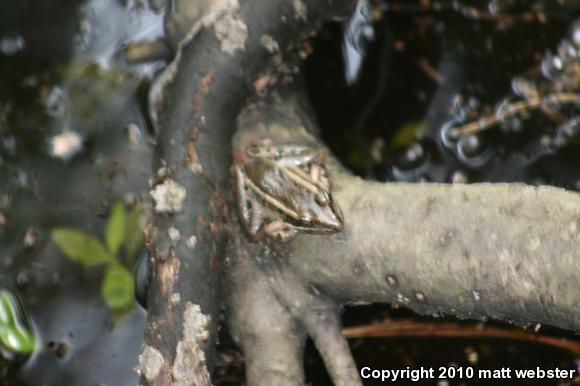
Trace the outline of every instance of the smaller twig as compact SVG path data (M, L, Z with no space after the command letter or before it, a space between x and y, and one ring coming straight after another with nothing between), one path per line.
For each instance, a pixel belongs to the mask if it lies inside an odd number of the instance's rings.
M577 356L580 356L580 341L548 336L537 335L520 329L507 329L487 326L482 323L478 323L462 324L454 322L421 322L411 319L394 320L386 319L381 322L353 327L344 328L343 333L348 338L379 337L437 337L460 338L497 338L508 339L532 342L557 347L568 351Z
M580 102L580 94L570 93L556 93L541 97L533 97L529 99L513 103L507 107L504 111L491 115L485 116L479 119L453 129L450 134L454 137L477 133L490 128L496 125L501 121L505 119L520 113L537 109L543 107L543 103L547 100L557 103L576 103Z
M439 85L444 85L447 81L446 77L440 73L437 69L433 67L427 58L423 57L418 59L416 63L421 70L435 83Z

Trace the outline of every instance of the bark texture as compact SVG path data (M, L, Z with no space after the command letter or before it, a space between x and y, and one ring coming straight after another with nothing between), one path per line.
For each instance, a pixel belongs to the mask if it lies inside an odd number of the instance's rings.
M287 245L267 240L261 243L250 243L239 233L236 243L236 255L228 268L228 303L231 328L246 356L247 373L249 385L298 385L304 383L301 357L306 333L311 336L321 354L336 385L361 385L358 373L341 332L340 309L345 304L380 302L407 307L421 314L440 315L455 315L460 318L481 319L493 318L518 324L541 323L576 331L580 330L580 267L577 260L580 243L580 195L550 186L533 187L522 184L475 184L469 185L382 183L365 181L350 174L331 155L328 164L334 184L333 195L344 213L345 227L343 232L333 235L301 235ZM316 143L315 125L295 98L278 98L272 102L249 106L239 118L239 131L233 142L234 151L242 151L250 142L268 138L279 143Z
M301 44L323 21L333 17L348 15L354 6L354 0L313 1L298 0L254 1L221 0L213 2L206 15L196 22L180 44L175 58L156 88L152 114L160 129L152 187L154 201L155 219L148 231L150 252L148 300L148 319L141 359L142 385L209 385L220 301L218 297L220 270L226 251L226 243L231 155L230 146L236 118L247 97L297 70L296 60L302 56Z

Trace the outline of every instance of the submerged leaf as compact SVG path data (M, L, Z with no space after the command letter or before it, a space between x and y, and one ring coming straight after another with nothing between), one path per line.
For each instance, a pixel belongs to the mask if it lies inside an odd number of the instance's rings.
M70 228L55 228L52 232L52 239L69 259L81 263L86 266L92 266L100 264L112 262L114 258L107 250L100 240L82 231Z
M426 124L422 121L411 121L404 124L398 128L393 136L390 141L389 145L390 149L394 149L407 147L409 145L418 138L420 138L426 130Z
M14 295L5 290L0 290L0 344L11 352L23 354L29 354L34 351L36 344L36 339L32 331L27 328L25 320L17 300Z
M116 256L118 252L120 247L123 243L125 234L125 208L123 202L120 201L115 204L110 213L105 233L105 237L106 243L112 255Z
M119 263L111 263L107 269L101 288L103 298L109 307L114 310L125 309L131 306L134 301L135 284L133 274Z
M128 208L125 218L125 250L128 263L132 263L136 255L140 252L144 245L144 216L140 206L136 205L129 209Z

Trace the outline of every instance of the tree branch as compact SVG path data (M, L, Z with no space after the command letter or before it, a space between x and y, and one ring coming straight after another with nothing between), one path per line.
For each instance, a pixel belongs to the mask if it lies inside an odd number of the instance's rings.
M220 302L217 298L220 267L226 254L227 193L229 189L231 156L229 150L235 119L245 100L254 90L276 80L281 69L294 69L292 63L300 57L299 43L323 21L329 18L348 14L354 5L354 0L312 1L299 0L253 1L222 0L215 2L204 18L194 24L190 32L181 43L174 62L169 66L156 92L153 115L160 128L152 193L155 203L155 221L148 231L151 260L149 266L148 319L141 359L142 383L146 385L208 385L215 342L217 318Z
M240 233L236 241L236 257L228 268L228 302L231 330L245 353L250 385L256 385L274 369L278 374L287 372L268 353L294 344L295 337L289 336L288 342L262 340L261 318L274 318L271 303L255 300L267 297L275 300L277 318L291 317L300 328L298 334L307 333L313 337L337 385L361 385L355 368L349 368L350 374L336 374L332 369L347 368L344 363L353 363L349 353L340 347L330 355L325 355L327 341L319 338L334 333L338 318L340 306L346 304L381 302L407 307L421 314L436 315L450 314L462 318L485 320L491 318L522 325L540 323L580 331L580 270L577 260L577 251L580 244L580 195L557 188L545 186L536 187L519 184L478 184L468 185L381 183L365 181L352 175L331 156L327 162L334 184L333 195L344 213L345 225L343 232L332 235L300 235L292 243L282 244L268 240L251 244ZM299 143L322 146L314 136L317 129L296 98L284 97L271 102L251 105L240 115L238 133L233 141L234 151L242 151L252 142L267 138L276 143ZM254 338L262 342L262 348L254 347ZM251 301L251 313L246 306Z

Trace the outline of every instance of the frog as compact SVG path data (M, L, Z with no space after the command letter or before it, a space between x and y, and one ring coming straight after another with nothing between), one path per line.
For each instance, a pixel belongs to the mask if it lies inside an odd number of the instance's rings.
M292 241L298 233L320 234L331 234L343 231L344 221L340 208L332 196L328 170L325 165L325 154L323 150L314 146L299 144L273 144L267 141L256 144L250 144L234 165L238 214L242 225L250 239L254 241L267 237L283 242Z

